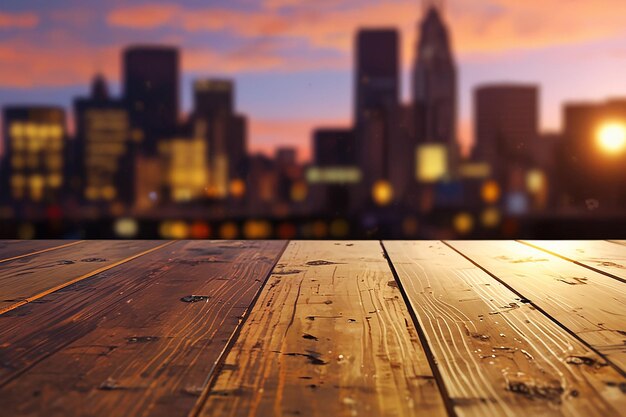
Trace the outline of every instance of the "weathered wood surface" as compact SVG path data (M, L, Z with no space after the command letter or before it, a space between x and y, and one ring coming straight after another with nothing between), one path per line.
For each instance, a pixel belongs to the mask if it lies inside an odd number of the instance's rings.
M10 261L20 257L24 257L33 254L42 253L60 248L82 243L81 241L46 240L0 240L0 263Z
M7 415L32 416L186 416L202 392L215 363L284 247L285 242L233 242L181 241L165 247L48 295L37 302L22 306L0 316L0 409Z
M506 287L441 242L383 242L435 358L456 413L460 416L609 416L626 415L626 397L622 391L626 380L596 354ZM483 253L497 255L492 247ZM515 252L505 252L508 257L515 257Z
M608 274L626 282L626 246L621 245L606 241L597 240L591 241L587 240L583 241L557 241L535 240L526 240L521 242L532 246L538 248L596 271Z
M24 304L35 300L66 285L88 277L93 274L121 264L147 251L151 250L165 244L159 241L90 241L41 253L34 254L9 261L0 263L0 314Z
M205 403L200 408L200 416L443 416L445 412L443 401L408 311L378 241L360 242L291 242L267 283L218 375Z
M447 243L459 251L510 287L521 294L571 332L601 353L624 373L626 372L626 284L617 280L518 242L506 241L456 241Z

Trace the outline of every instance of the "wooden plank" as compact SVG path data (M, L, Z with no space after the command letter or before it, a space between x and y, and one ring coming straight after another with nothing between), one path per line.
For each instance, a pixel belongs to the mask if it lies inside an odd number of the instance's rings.
M457 416L612 416L625 415L626 397L623 391L626 381L600 357L514 293L441 242L403 242L397 241L384 244L435 359Z
M27 304L0 317L0 365L0 408L9 415L31 416L185 416L192 408L203 389L215 363L284 247L285 242L231 242L181 241L45 297L40 304Z
M506 241L457 241L448 243L514 290L523 295L539 308L603 355L626 374L626 284L619 281L518 242Z
M445 416L445 407L414 326L378 242L356 242L291 242L268 281L217 377L214 384L198 414L202 416L278 416L282 415L331 416Z
M598 272L607 274L626 283L626 247L606 241L598 240L587 240L583 241L577 240L572 241L554 240L549 241L543 240L525 240L521 242L542 250Z
M16 259L49 251L82 243L81 241L49 240L0 240L0 263L11 261Z
M19 258L0 264L0 314L37 299L64 286L116 266L144 253L165 244L161 241L88 241L80 244Z

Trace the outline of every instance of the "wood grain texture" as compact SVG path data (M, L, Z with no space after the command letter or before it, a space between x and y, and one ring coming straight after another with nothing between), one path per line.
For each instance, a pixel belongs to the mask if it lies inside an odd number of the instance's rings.
M448 243L513 289L522 294L539 308L602 354L625 374L626 367L626 284L619 281L518 242L506 241L455 241Z
M626 415L625 380L600 357L514 293L441 242L383 242L435 358L457 416L613 416Z
M561 257L589 268L593 270L603 272L626 282L626 246L600 240L592 240L557 241L535 240L526 240L522 242Z
M33 254L41 253L60 248L82 243L81 241L51 240L0 240L0 263L6 262L20 257L24 257Z
M218 375L205 403L199 414L205 416L445 416L444 404L405 304L383 254L379 241L357 242L291 242L269 279Z
M216 361L284 247L285 242L232 242L180 241L48 295L37 302L28 304L0 316L0 409L9 415L32 416L186 416L203 390Z
M36 299L50 291L87 276L92 272L106 269L134 256L164 244L160 241L88 241L80 244L19 258L0 264L0 314Z

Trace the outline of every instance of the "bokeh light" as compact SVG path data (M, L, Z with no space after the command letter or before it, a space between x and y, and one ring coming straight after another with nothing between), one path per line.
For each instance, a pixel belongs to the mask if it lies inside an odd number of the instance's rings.
M484 202L491 204L497 202L500 198L501 191L499 186L497 182L493 180L487 180L483 185L481 189L481 196Z
M138 224L136 220L131 218L122 218L117 220L114 224L114 230L115 234L119 237L128 239L133 238L138 234L139 228Z
M393 198L393 187L388 181L384 180L379 180L374 183L372 190L372 198L375 203L380 206L385 206L390 204Z
M456 215L453 220L453 226L456 232L462 235L467 234L471 232L474 226L474 219L470 214L465 212L461 212Z

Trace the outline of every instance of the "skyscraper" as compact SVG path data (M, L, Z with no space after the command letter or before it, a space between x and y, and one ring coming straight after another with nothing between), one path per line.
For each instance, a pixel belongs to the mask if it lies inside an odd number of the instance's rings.
M400 84L399 77L399 37L396 29L363 29L358 32L356 49L356 69L355 90L356 94L355 121L358 126L373 111L395 106L398 102Z
M179 57L178 50L170 47L156 46L135 46L125 49L124 54L124 98L127 104L133 130L133 136L142 140L141 149L143 154L155 155L157 151L157 142L161 139L172 136L175 132L178 121L179 101Z
M539 113L538 94L538 87L533 85L513 84L499 84L478 87L474 93L474 122L476 143L473 152L474 158L482 162L488 162L495 176L503 176L505 170L513 164L525 164L529 161L531 148L538 135L538 117Z
M394 130L392 119L398 109L400 83L399 72L399 36L396 29L363 29L358 32L356 40L355 109L355 141L357 164L363 174L358 200L362 200L362 205L371 202L370 191L375 183L389 180L390 154L389 150Z
M626 127L626 99L613 99L603 102L569 103L564 106L564 123L563 142L561 152L561 179L565 189L568 205L586 210L589 202L598 201L600 210L622 210L626 203L626 178L623 173L626 162L626 152L624 142Z
M457 73L447 28L443 22L440 1L432 0L424 0L424 15L420 24L413 78L413 94L415 117L416 140L420 142L438 142L448 146L451 153L456 153L457 147L456 126L457 104Z
M244 116L234 114L234 85L232 81L219 79L207 79L194 82L194 110L193 114L194 136L204 138L207 142L207 155L209 170L209 194L216 198L223 198L227 196L231 179L242 179L244 175L243 168L246 151L246 120Z
M114 201L120 201L131 205L134 196L133 183L133 145L130 140L130 124L128 112L123 101L110 99L104 78L99 76L94 79L90 97L75 99L75 113L76 127L74 160L77 167L73 181L80 182L80 192L83 199L89 202L110 203Z
M15 203L58 203L60 199L65 180L66 156L66 139L65 114L63 108L42 106L31 106L27 107L8 107L4 109L4 147L3 180L5 184L2 188L8 192L7 196Z

